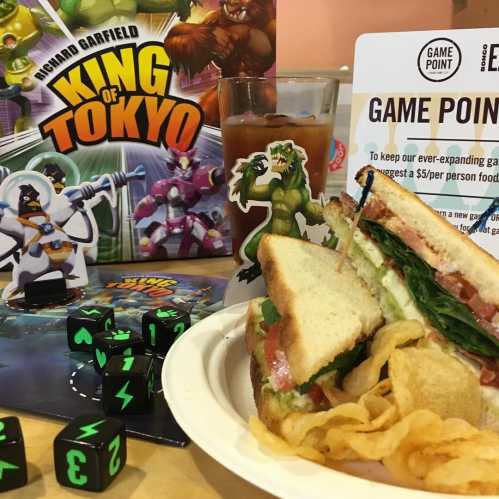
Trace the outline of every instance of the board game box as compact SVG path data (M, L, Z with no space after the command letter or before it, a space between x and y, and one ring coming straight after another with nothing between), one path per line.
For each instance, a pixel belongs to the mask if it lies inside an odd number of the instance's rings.
M68 244L78 242L85 263L122 262L230 254L232 250L224 204L226 192L216 86L219 76L261 76L275 73L275 1L255 0L243 3L231 0L131 0L126 2L69 0L7 0L0 3L0 190L0 268L15 265L26 239L27 226L12 228L11 220L22 215L21 199L38 196L42 202L39 210L51 217L69 203L73 212L55 220L68 237ZM265 40L256 41L249 35L255 26L263 33Z

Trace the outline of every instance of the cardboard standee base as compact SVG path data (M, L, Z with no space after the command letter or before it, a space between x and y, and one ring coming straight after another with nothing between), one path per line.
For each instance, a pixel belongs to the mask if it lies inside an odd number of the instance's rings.
M25 302L28 307L39 307L53 304L66 303L74 294L67 288L65 279L61 277L56 279L50 279L39 281L35 281L28 283L24 286Z

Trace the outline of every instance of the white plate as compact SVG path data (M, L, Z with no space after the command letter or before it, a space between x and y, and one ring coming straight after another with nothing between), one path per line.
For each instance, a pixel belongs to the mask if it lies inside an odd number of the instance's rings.
M300 458L272 456L261 448L249 432L247 423L249 415L256 414L249 375L249 359L244 342L244 323L247 304L243 303L228 308L216 313L193 326L171 348L165 360L162 371L162 383L166 399L178 423L197 445L228 469L257 486L277 496L294 499L352 498L389 499L403 497L407 499L457 497L403 488L389 484L390 478L382 466L376 463L347 463L342 465L342 471L333 470Z

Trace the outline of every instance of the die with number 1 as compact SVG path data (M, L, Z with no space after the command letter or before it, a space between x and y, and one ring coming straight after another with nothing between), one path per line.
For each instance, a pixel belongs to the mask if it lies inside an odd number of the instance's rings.
M147 349L160 354L166 354L176 339L186 331L190 327L191 322L189 313L179 308L168 305L151 310L145 313L142 318L142 336Z

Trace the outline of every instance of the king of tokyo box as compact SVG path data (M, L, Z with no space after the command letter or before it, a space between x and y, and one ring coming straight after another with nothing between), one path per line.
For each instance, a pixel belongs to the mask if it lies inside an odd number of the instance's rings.
M125 2L71 0L6 0L0 4L0 223L0 268L22 264L30 273L55 269L70 277L79 277L85 264L226 255L232 252L228 223L224 211L226 193L216 87L219 76L263 76L275 73L275 1L255 0L243 3L233 0L132 0ZM265 44L255 44L249 33L256 33Z

